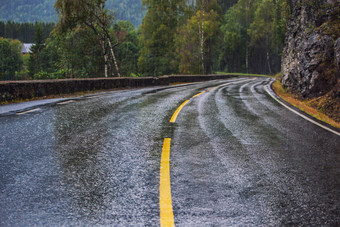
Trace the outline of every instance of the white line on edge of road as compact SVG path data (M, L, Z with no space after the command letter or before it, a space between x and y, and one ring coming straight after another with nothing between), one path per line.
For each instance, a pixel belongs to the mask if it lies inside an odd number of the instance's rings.
M73 100L68 100L66 101L65 101L57 103L57 105L63 105L74 102Z
M296 111L285 104L279 100L274 96L271 93L268 89L268 86L270 85L265 85L267 86L264 86L266 92L275 100L289 110L293 112L306 120L307 120L316 125L337 135L340 136L340 133L319 123L304 115Z
M22 112L17 113L15 114L20 115L32 112L39 111L40 109L41 108L36 108L34 109Z

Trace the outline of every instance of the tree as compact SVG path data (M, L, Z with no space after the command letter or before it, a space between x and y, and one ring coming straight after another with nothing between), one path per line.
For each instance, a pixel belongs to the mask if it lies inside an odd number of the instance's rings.
M143 20L140 30L140 56L138 60L138 67L141 72L145 74L158 75L169 74L178 72L178 64L176 60L174 44L175 34L178 26L182 23L185 16L185 11L186 7L185 0L169 0L165 1L161 0L145 0L143 3L148 10Z
M198 28L200 40L200 45L199 43L200 48L202 69L202 73L204 74L213 73L213 65L212 56L213 44L220 41L219 39L220 35L219 30L222 14L221 8L216 0L200 0L197 4L196 14L199 15L199 24Z
M282 50L288 18L290 14L289 9L290 8L287 0L239 0L236 4L227 11L225 18L225 22L222 28L224 35L223 52L220 58L220 69L232 72L247 72L269 74L273 74L280 71L280 57Z
M38 26L38 27L35 34L35 44L31 47L31 51L29 61L28 67L29 75L32 79L34 75L42 70L42 59L41 54L44 48L44 44L42 31L40 26Z
M187 74L203 74L212 73L213 69L213 52L217 51L217 45L219 40L220 34L220 17L218 13L212 9L204 13L200 10L197 10L195 15L194 15L187 21L185 25L180 28L177 37L176 35L177 53L179 57L179 72ZM202 18L204 15L204 19Z
M249 58L250 54L249 45L250 39L247 31L252 23L257 5L259 1L257 0L238 0L240 1L228 10L225 16L226 21L222 28L224 35L223 56L221 56L220 61L221 69L226 69L229 71L240 71L249 72Z
M112 15L110 15L109 11L105 9L105 4L106 0L57 0L55 4L55 8L60 15L59 21L57 25L57 30L62 33L66 33L76 28L82 28L86 27L90 29L97 37L98 43L102 49L102 53L104 60L104 67L105 77L108 77L108 69L110 58L112 58L116 71L117 75L120 76L118 64L114 52L114 47L118 44L112 45L112 38L109 29L112 24L113 19L114 19Z
M140 50L138 44L138 34L134 26L131 22L127 21L119 21L113 28L113 32L119 41L120 45L118 45L116 49L117 57L120 68L122 74L127 76L138 72L138 67L137 63L138 63L139 52Z
M47 47L50 47L53 51L53 47L57 47L57 55L59 56L57 64L58 68L64 70L64 72L68 74L68 77L75 78L98 77L104 73L104 60L102 56L102 51L101 46L98 45L98 39L96 35L87 27L77 28L64 34L64 35L57 32L53 33L53 37L48 41Z
M262 61L256 61L257 65L262 67L257 69L257 71L261 71L265 73L273 74L274 71L280 71L280 54L282 51L282 45L284 40L287 16L288 5L286 5L286 1L280 0L263 0L258 6L255 13L254 19L248 30L248 33L251 39L250 44L254 50L254 59L262 59Z
M16 40L11 40L0 37L0 79L3 80L15 79L16 74L19 72L22 67L23 63L23 60L21 54L22 45L20 41Z
M5 36L5 23L2 21L0 21L0 37L1 37L8 38L6 37Z
M36 30L37 30L39 26L42 31L43 35L42 34L44 41L48 37L50 33L53 29L55 25L54 23L43 23L39 22L33 23L19 23L8 21L6 23L2 22L0 22L0 37L8 38L13 39L17 39L24 43L33 43Z
M229 8L230 8L238 2L238 0L220 0L219 3L222 9L223 13L226 13Z

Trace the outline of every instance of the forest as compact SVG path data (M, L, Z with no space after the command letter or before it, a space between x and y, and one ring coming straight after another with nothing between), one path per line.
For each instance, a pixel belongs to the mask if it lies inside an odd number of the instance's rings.
M143 8L146 12L141 24L138 28L130 21L118 20L116 14L109 10L110 1L100 0L57 0L54 6L59 18L57 24L47 23L26 23L4 22L0 23L0 60L0 80L40 79L76 78L119 76L157 76L175 74L208 74L216 72L238 72L268 74L274 74L280 71L281 56L287 25L291 10L289 0L173 0L143 0ZM22 42L34 42L30 55L24 55L20 53Z
M44 39L47 39L54 28L55 27L55 23L46 23L42 22L28 23L30 22L21 23L9 21L6 22L0 21L0 37L6 38L15 39L19 40L24 43L34 43L35 38L35 34L39 26L41 30L42 30Z
M37 21L41 22L50 23L56 23L58 20L58 16L54 8L55 0L10 0L12 1L4 0L0 0L0 21L10 21L23 23L26 22L33 23ZM106 8L111 10L119 20L129 20L137 27L139 26L145 14L145 10L141 10L142 6L142 2L139 0L106 0Z

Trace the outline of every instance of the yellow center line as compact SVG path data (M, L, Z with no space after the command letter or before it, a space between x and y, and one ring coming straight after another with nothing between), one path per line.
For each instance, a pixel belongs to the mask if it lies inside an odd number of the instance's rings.
M217 87L213 87L207 90L206 91L208 92L214 89L219 88Z
M170 120L171 123L174 123L176 120L178 115L181 110L189 101L190 100L187 100L181 104L178 108L173 115Z
M248 79L236 81L228 83L223 84L219 86L213 87L205 91L199 93L193 96L192 98L195 98L204 93L220 87L226 86L232 84L239 83L247 81L250 81L255 79L257 78L251 78L253 79ZM182 103L174 113L171 118L170 121L170 123L174 123L176 120L178 115L182 109L189 101L190 100L186 100L186 101Z
M202 94L205 93L204 91L202 92L197 94L192 97L193 98L197 97Z
M169 166L170 158L170 149L171 139L169 138L165 138L163 144L162 155L161 155L160 178L160 184L159 189L160 197L159 195L160 215L160 223L161 227L175 226L174 221L173 209L172 204L171 194L170 171L170 164Z
M163 147L162 151L160 169L160 178L159 195L160 217L160 223L161 227L175 226L174 219L172 203L171 192L170 169L170 150L171 138L165 138L163 143ZM173 123L176 121L178 115L182 109L190 100L186 100L180 105L171 117L170 122ZM237 81L224 84L219 86L213 87L205 91L198 93L191 98L195 98L204 93L220 87L225 86L236 83L245 82L250 80L248 78L247 80Z

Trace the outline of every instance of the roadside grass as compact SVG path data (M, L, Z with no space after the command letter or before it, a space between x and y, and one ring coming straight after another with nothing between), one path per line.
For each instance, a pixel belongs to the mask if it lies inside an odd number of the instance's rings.
M319 120L324 122L334 127L339 128L340 128L340 123L337 122L329 117L325 114L320 112L320 111L313 107L312 108L312 103L315 102L315 99L306 100L302 100L296 95L290 92L283 88L279 80L277 80L273 83L272 87L276 94L280 96L282 99L301 110L302 111L314 117Z
M228 75L243 76L248 76L263 77L275 77L270 75L257 74L241 73L232 73L220 72L216 72L216 74L224 75Z

